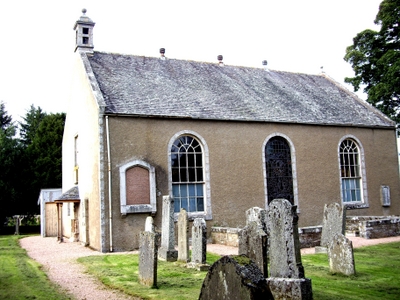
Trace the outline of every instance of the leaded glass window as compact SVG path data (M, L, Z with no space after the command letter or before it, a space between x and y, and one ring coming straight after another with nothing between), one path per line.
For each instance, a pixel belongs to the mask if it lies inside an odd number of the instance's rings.
M267 187L268 203L275 199L285 199L294 204L293 183L292 165L290 147L287 141L283 137L275 136L268 141L266 145L265 151L266 173Z
M362 197L360 163L360 159L359 150L357 145L354 140L350 139L346 139L341 143L339 156L340 158L340 165L342 189L342 196L343 202L357 202L362 201Z
M203 152L202 147L198 141L192 136L184 135L175 140L171 148L172 193L174 198L174 211L178 213L182 207L188 212L204 212L204 197Z

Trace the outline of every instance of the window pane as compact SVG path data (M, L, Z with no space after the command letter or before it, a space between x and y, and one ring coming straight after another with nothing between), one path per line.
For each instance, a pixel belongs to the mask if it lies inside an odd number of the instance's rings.
M185 168L181 168L180 171L180 182L185 182L189 181L187 179L187 169Z
M195 170L196 172L195 168L191 167L189 169L188 167L189 178L189 182L195 182L196 180L196 175Z
M180 185L180 195L183 199L184 198L188 196L187 193L187 185Z
M191 167L195 166L195 155L191 154L188 154L187 157L188 162L188 166Z
M204 211L204 202L203 198L197 198L197 210L200 211Z
M189 208L190 210L188 211L192 212L197 211L196 202L196 198L192 197L190 199L189 197L189 202L190 208Z
M173 195L175 199L176 198L180 197L179 189L179 185L173 185L172 187L173 191Z
M203 172L202 168L198 168L196 169L197 177L197 181L203 181Z
M174 199L174 212L178 212L176 213L180 212L180 200L176 199Z
M189 184L188 187L189 192L189 196L195 196L195 185L193 184Z
M203 197L203 184L196 184L196 192L198 197Z
M176 154L171 154L171 166L174 167L178 167L178 155Z
M184 208L187 212L189 211L188 206L188 199L186 198L182 198L181 203L181 208Z
M179 179L179 168L172 168L172 182L177 182L181 181Z

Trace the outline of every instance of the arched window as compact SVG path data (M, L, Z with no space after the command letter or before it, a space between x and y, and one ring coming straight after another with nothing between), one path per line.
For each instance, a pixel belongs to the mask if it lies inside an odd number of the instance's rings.
M268 205L272 200L280 198L287 199L290 203L295 204L293 188L293 177L291 153L289 144L285 138L281 136L275 136L269 139L265 147L265 162L266 182Z
M361 168L360 151L358 145L353 139L349 139L349 138L342 141L339 148L340 173L341 175L341 187L342 199L343 203L355 202L359 202L363 201L363 197L362 176Z
M205 192L204 159L202 146L195 137L188 135L182 135L175 140L172 145L170 151L172 182L172 192L174 200L174 211L178 213L182 207L188 212L205 212Z

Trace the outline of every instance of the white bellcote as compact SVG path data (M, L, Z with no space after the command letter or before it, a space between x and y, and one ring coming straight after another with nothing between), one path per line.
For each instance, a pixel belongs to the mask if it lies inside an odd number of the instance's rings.
M89 52L93 52L94 45L93 44L93 29L95 24L90 18L86 16L86 9L82 9L82 11L83 15L76 21L73 29L75 30L76 34L76 38L75 53L78 49L80 51Z

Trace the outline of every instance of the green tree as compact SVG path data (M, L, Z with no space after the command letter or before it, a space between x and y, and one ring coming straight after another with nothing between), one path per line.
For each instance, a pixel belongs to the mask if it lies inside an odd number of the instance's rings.
M23 121L19 123L19 130L21 141L25 147L26 147L31 144L34 137L41 121L44 119L47 114L39 107L37 108L32 104L29 110L26 114L25 117L22 117Z
M34 178L33 182L37 190L36 197L36 201L41 188L59 188L62 184L62 140L65 121L65 113L58 113L56 114L52 114L46 115L40 123L29 147L32 163Z
M0 202L2 207L0 210L0 220L3 224L5 217L14 215L17 211L19 205L18 201L19 197L18 190L18 183L20 179L16 170L20 164L21 152L19 141L15 136L16 134L16 128L12 120L12 117L8 115L3 102L1 102L0 107L0 164L1 168L0 177Z
M7 128L12 125L13 125L12 118L12 117L8 115L7 111L5 109L5 105L3 101L1 101L0 104L0 125L1 129L5 130Z
M400 0L385 0L380 3L379 11L374 22L380 26L380 30L376 31L368 29L357 34L353 41L353 45L347 47L344 59L351 64L355 73L355 77L349 78L345 78L345 82L352 84L355 91L358 91L361 85L364 85L364 90L367 94L367 101L384 113L397 123L400 123L400 37L399 33L400 9Z

